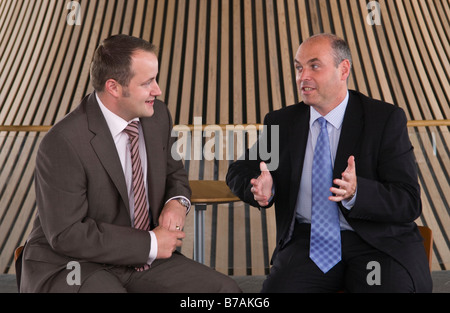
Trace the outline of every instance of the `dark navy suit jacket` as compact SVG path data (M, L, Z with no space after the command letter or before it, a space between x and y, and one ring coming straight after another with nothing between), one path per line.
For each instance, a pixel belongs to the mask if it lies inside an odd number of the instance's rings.
M350 96L343 123L334 166L334 178L341 178L341 173L346 169L349 156L355 156L358 188L356 202L351 210L347 210L339 203L340 208L349 224L359 236L369 244L393 257L407 269L413 279L417 292L430 291L431 278L421 236L414 221L420 216L422 210L416 164L412 146L408 136L406 116L401 108L387 103L371 99L356 91L349 91ZM277 232L277 243L273 259L291 238L295 217L295 207L298 195L309 129L310 107L302 102L267 114L264 123L269 134L262 139L251 149L256 149L266 137L270 152L271 125L279 125L279 166L271 172L276 190L274 198L268 207L275 205ZM259 207L250 190L250 180L260 175L259 166L260 159L250 161L248 155L254 155L247 151L246 157L231 164L227 176L227 183L232 191L244 201L254 206Z

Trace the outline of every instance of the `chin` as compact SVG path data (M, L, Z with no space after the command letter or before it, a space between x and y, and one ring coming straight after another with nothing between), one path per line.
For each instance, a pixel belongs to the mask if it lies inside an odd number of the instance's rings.
M142 113L144 117L149 117L153 116L154 112L154 108L153 105L155 104L151 103L152 104L145 103L145 108Z

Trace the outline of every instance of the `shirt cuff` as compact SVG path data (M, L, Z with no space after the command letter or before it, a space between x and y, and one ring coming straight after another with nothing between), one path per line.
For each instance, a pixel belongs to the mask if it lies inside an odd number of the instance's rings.
M158 246L156 236L154 232L153 231L149 231L151 239L150 247L150 251L148 261L147 260L148 265L151 265L154 260L156 259L158 250Z
M183 196L177 196L173 197L169 199L165 202L166 205L169 201L174 200L181 198L182 198L188 201L189 205L189 206L186 211L186 214L188 214L191 208L191 203L189 199Z
M357 191L356 189L354 196L353 194L353 197L349 200L345 199L341 201L342 205L348 210L352 209L352 208L354 205L356 201Z
M271 202L274 197L275 193L275 185L273 185L272 188L272 193L269 199L268 200L269 204Z

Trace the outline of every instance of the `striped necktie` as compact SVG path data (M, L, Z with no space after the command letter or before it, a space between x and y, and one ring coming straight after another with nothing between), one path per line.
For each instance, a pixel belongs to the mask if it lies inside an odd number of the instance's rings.
M132 167L132 179L134 199L134 227L140 229L150 231L150 220L147 200L142 166L139 151L139 121L133 121L123 130L129 136ZM142 267L137 267L136 271L143 271L150 268L148 264L146 264Z
M130 138L130 147L132 166L132 180L134 199L134 227L139 229L150 230L150 224L147 200L142 167L141 160L139 154L139 136L138 121L133 121L124 130Z

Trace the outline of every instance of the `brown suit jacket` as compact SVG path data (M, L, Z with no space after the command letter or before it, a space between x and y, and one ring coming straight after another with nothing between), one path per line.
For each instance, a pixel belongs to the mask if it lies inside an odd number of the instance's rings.
M151 240L148 232L132 228L127 191L124 175L112 136L93 93L84 98L79 107L54 126L43 139L37 154L35 178L37 213L33 228L26 245L23 256L21 292L47 292L54 275L68 275L67 263L74 260L80 263L82 280L95 271L111 265L140 266L146 263L149 255ZM171 155L171 146L175 139L171 137L172 121L170 114L165 104L155 100L153 117L141 118L148 158L148 196L152 218L152 228L157 225L158 218L165 202L171 197L180 195L190 198L191 193L186 172L181 161L174 160ZM58 280L64 289L65 280Z

